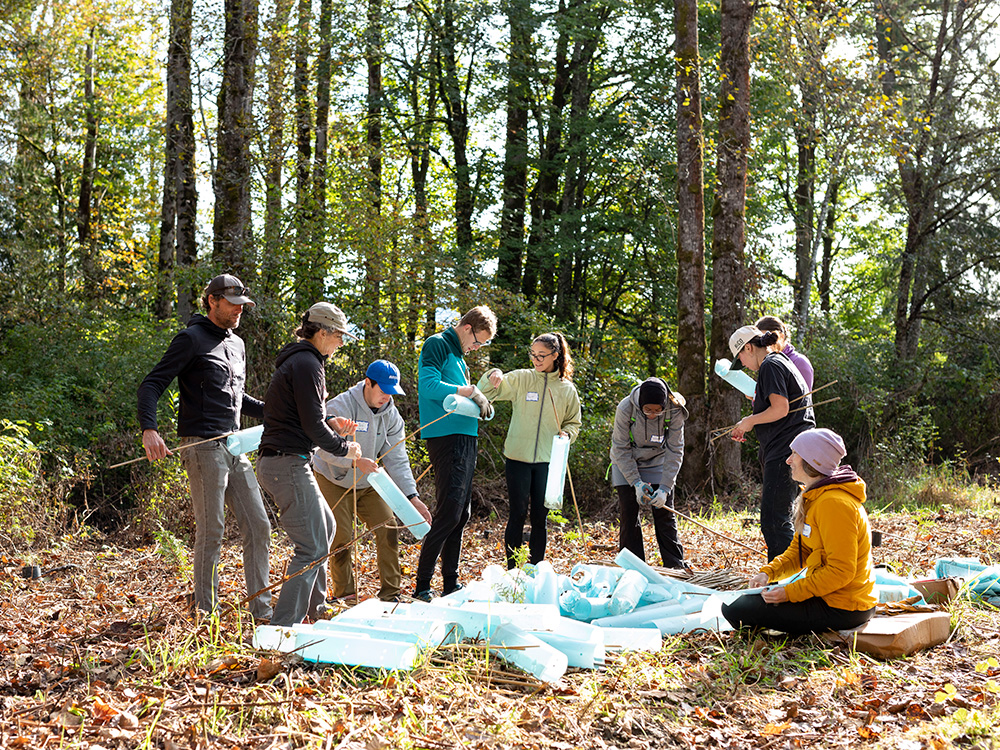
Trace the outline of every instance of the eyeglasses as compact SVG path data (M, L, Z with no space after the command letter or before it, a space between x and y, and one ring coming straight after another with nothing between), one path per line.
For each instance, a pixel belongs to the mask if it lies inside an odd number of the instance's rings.
M538 354L533 351L529 349L527 352L530 358L536 362L540 362L551 356L557 355L555 351L551 351L545 354Z
M470 329L472 333L474 339L474 343L480 346L486 346L492 343L493 338L490 338L485 341L479 341L474 329Z
M661 415L664 411L664 407L654 406L643 406L642 409L644 415L649 418L655 418Z

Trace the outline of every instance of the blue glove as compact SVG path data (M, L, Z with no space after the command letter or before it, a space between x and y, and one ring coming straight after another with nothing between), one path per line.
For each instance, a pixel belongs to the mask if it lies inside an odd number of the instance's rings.
M640 507L648 507L654 494L654 489L650 484L639 480L634 486L636 493L637 502Z

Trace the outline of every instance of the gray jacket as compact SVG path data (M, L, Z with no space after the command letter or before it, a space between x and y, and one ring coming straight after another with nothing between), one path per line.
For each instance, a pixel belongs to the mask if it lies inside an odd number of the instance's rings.
M359 423L355 440L361 447L362 457L377 460L405 436L405 424L392 399L375 413L364 399L364 379L354 386L330 400L326 404L327 418L338 416L349 418ZM355 480L351 459L335 456L325 450L320 450L315 454L313 463L315 470L337 486L350 488ZM411 469L405 443L397 446L381 463L386 471L405 496L409 497L418 493ZM371 487L366 474L358 472L357 489Z
M638 404L639 388L637 384L626 398L621 401L616 410L610 450L612 477L612 486L633 485L640 480L672 490L683 460L684 450L683 424L688 414L682 395L672 393L665 411L655 419L647 419Z

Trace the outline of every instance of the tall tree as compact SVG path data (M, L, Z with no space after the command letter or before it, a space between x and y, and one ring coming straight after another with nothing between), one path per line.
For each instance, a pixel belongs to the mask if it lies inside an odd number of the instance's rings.
M994 46L997 11L991 4L948 0L926 5L920 2L896 3L876 1L877 48L882 67L882 92L894 110L889 130L898 174L898 189L906 210L906 236L900 256L895 295L894 334L896 358L911 361L917 354L923 320L932 315L936 300L947 300L950 288L972 270L997 260L998 254L993 247L956 240L965 227L984 221L978 214L995 215L995 198L1000 172L995 156L1000 133L994 119L978 116L997 107L997 82L983 54Z
M722 0L720 36L720 104L717 155L717 186L713 205L712 268L713 277L711 351L712 361L733 356L728 347L728 337L743 323L745 292L745 209L748 155L750 143L750 70L749 33L756 7L752 0ZM738 419L743 396L719 378L711 378L710 383L710 423L719 426L734 424ZM720 440L716 455L715 478L725 486L734 486L740 475L740 445L730 440Z
M521 271L525 242L525 214L528 166L528 117L531 100L531 81L533 72L532 39L536 23L529 0L507 0L505 7L510 33L510 43L507 66L506 117L501 219L498 256L497 281L500 286L512 291L520 290Z
M675 0L674 7L677 71L676 105L677 111L677 380L680 393L687 399L689 416L685 426L685 458L680 477L682 488L689 492L699 491L708 484L711 474L707 451L705 363L706 359L705 300L704 179L704 128L703 124L698 22L698 0Z
M78 244L80 249L85 298L95 300L100 282L96 242L92 226L94 219L94 181L96 169L98 126L94 86L94 48L96 29L93 25L89 31L89 36L85 48L84 71L84 99L86 124L82 166L80 176L77 216Z
M265 132L266 138L266 152L264 156L265 188L263 240L261 259L261 277L264 293L271 298L277 297L282 274L288 272L287 255L284 249L283 212L286 106L286 93L289 41L288 23L291 11L292 0L276 0L273 9L273 14L267 23L268 33L265 45L268 52Z
M384 53L383 42L383 9L381 0L368 0L367 13L367 28L365 42L365 55L367 67L366 124L366 142L368 158L369 228L369 240L364 251L365 259L365 296L366 348L370 360L378 357L381 325L381 287L384 275L383 247L384 237L380 229L382 218L382 115L383 93L382 66Z
M255 131L252 110L254 70L257 52L258 26L258 0L225 0L225 31L223 49L223 76L218 98L218 128L217 141L218 159L213 181L215 194L213 259L217 268L231 271L246 279L252 276L256 265L252 256L252 241L250 140Z
M165 320L172 314L175 294L178 302L178 315L185 321L192 311L193 289L187 273L182 273L175 279L175 264L184 268L193 264L197 256L196 227L197 194L195 172L195 150L191 77L191 30L193 0L172 0L171 4L166 75L166 122L164 144L164 161L157 277L157 293L154 307L158 319Z

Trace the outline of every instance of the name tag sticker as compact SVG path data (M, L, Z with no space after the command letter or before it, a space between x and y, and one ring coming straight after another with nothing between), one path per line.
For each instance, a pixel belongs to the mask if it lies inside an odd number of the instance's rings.
M367 433L369 430L369 421L358 421L357 424L357 432L362 432Z
M539 396L538 392L527 392L526 397L526 401L532 401L536 402L539 401Z
M654 435L650 437L651 442L658 443L662 443L664 440L664 436L662 435Z
M811 526L804 523L802 531L802 536L807 538L811 536Z

